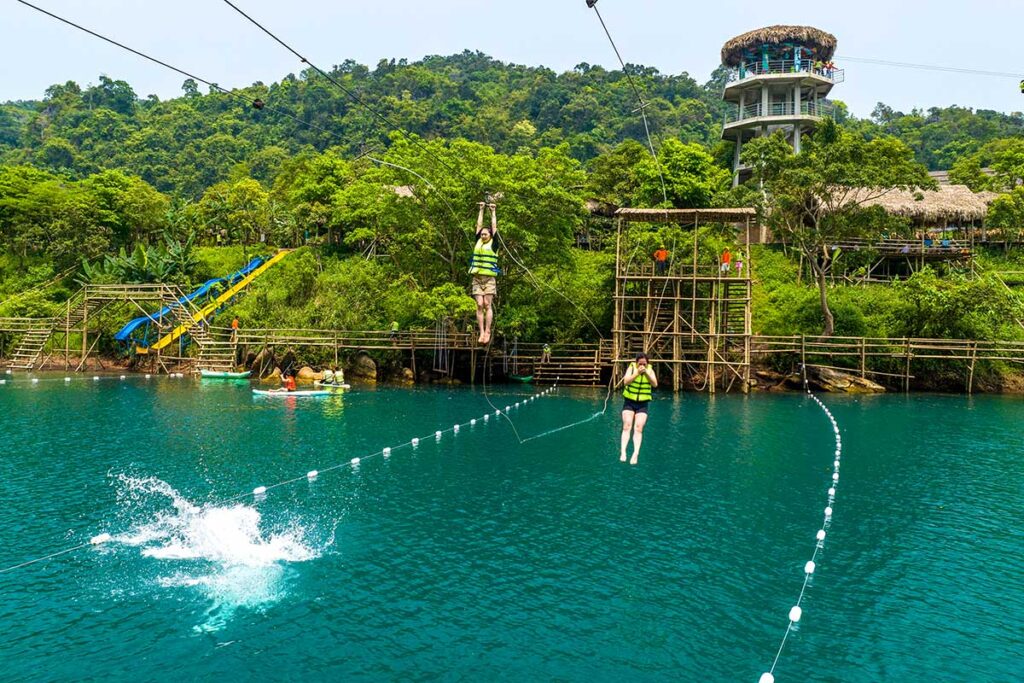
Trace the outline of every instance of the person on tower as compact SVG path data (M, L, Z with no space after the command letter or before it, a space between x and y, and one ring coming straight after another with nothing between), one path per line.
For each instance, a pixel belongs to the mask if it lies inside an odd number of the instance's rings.
M476 241L468 273L472 275L472 295L476 302L476 312L479 334L477 343L484 344L490 343L493 318L493 300L496 293L496 277L500 274L494 240L497 234L496 204L480 202L476 230ZM489 207L491 220L490 228L484 227L484 209Z

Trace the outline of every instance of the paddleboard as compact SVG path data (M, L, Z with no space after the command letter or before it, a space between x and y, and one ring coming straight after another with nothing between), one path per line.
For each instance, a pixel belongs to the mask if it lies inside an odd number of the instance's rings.
M333 390L350 389L352 385L346 384L338 384L324 383L319 380L314 381L314 386L323 388L327 390Z

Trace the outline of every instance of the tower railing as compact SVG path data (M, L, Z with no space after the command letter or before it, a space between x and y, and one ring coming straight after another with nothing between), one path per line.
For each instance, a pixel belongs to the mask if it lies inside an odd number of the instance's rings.
M833 103L825 101L813 102L802 102L798 112L793 102L771 102L766 109L760 103L750 104L726 115L725 124L730 124L749 119L759 118L763 116L774 117L782 117L800 115L823 117L830 117L834 115L835 109Z
M845 79L845 71L827 63L804 60L798 62L794 60L770 60L766 62L758 60L741 64L738 68L730 69L726 85L764 75L778 75L803 73L818 76L835 83L842 83Z

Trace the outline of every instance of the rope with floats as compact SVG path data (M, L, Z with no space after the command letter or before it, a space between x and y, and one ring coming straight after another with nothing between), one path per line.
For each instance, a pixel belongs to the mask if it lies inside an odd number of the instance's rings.
M827 493L827 504L823 511L823 521L815 537L815 546L810 559L803 567L804 579L798 598L788 613L788 623L773 661L769 669L760 676L759 683L774 683L776 668L789 636L795 629L803 616L802 602L809 584L817 568L816 561L819 553L823 548L828 531L831 526L837 489L839 483L842 448L842 440L839 426L834 416L826 404L812 393L807 378L806 366L802 366L804 389L807 395L823 412L830 422L833 431L835 446L833 468Z
M250 491L209 501L208 505L220 505L250 499L255 503L264 501L268 492L303 481L314 482L322 475L344 469L354 469L367 460L378 457L387 459L395 452L408 448L415 449L423 442L427 442L431 439L438 443L448 434L458 435L464 428L490 424L491 415L495 417L523 408L539 399L550 395L558 389L557 384L540 392L536 392L504 407L455 425L443 430L438 430L422 437L415 437L394 446L385 447L378 451L362 456L356 457L319 469L311 470L304 474L270 484L257 486ZM6 573L93 546L100 546L114 539L110 532L103 532L89 538L86 542L1 568L0 574Z

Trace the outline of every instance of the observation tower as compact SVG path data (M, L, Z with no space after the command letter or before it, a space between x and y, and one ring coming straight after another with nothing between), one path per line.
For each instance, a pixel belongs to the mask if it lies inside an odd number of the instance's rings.
M754 137L770 135L777 130L783 131L796 152L800 152L802 135L810 133L821 118L833 115L833 105L826 99L834 86L844 80L844 72L831 63L838 42L833 35L809 26L786 26L778 25L751 31L729 40L723 47L721 53L722 64L730 70L722 98L731 105L725 121L722 137L735 142L734 162L734 186L749 178L750 169L741 165L740 156L743 144Z

